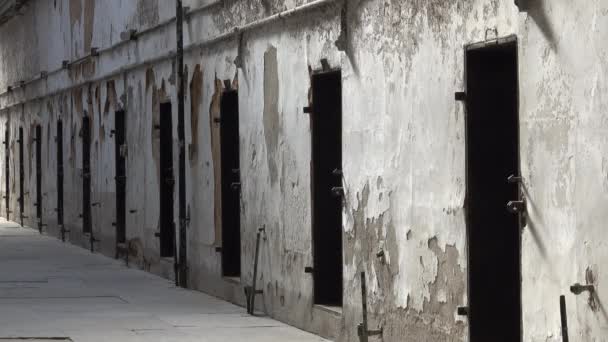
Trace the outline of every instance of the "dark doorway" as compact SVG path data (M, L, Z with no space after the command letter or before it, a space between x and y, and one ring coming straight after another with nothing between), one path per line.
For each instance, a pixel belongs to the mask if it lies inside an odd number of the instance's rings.
M342 306L343 286L342 219L342 202L343 198L342 179L342 83L340 70L312 75L312 92L313 104L311 113L312 131L312 216L313 220L314 298L315 304Z
M24 160L23 128L21 126L19 129L18 145L19 163L19 196L18 200L19 204L20 222L21 226L23 226L24 212L24 179L25 175Z
M57 223L60 230L62 241L65 241L65 235L66 231L64 227L63 210L64 212L63 203L64 190L63 165L63 130L62 121L58 119L57 124L56 140L57 176L57 206L56 210L57 214Z
M241 273L241 249L240 226L240 195L241 191L240 174L239 126L238 92L233 90L223 92L220 110L221 122L220 126L221 168L222 189L221 193L222 201L222 272L225 277L239 277Z
M84 116L82 122L81 134L82 136L82 167L83 189L83 211L82 215L83 221L83 232L88 233L92 235L91 197L91 178L90 155L90 146L91 142L90 129L90 119L88 116ZM94 239L91 235L91 241Z
M36 172L36 213L38 228L39 232L42 233L43 222L42 221L43 200L42 191L42 144L42 130L40 125L36 125L35 130L35 150Z
M521 286L520 255L520 228L518 215L507 211L507 202L520 199L519 183L507 181L510 176L519 177L518 73L516 41L512 40L504 43L468 48L466 53L467 107L466 127L467 137L467 218L469 265L469 295L470 342L512 342L521 340Z
M160 251L161 257L174 257L175 253L175 235L174 212L174 186L175 182L173 164L173 141L172 118L172 107L171 103L161 103L160 107L160 202Z
M8 221L10 218L10 161L10 131L8 126L5 131L5 138L4 142L5 146L5 195L6 217Z
M115 112L115 127L114 131L115 145L115 174L116 214L116 243L126 243L126 166L125 123L125 112L121 110Z

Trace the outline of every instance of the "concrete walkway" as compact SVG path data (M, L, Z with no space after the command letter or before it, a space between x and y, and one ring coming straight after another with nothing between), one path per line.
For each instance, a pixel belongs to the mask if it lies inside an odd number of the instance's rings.
M23 337L68 337L73 341L114 341L118 342L141 341L231 341L263 342L276 341L294 341L309 342L326 340L268 318L247 316L244 309L199 292L177 288L169 281L142 271L127 268L120 262L69 244L64 244L54 238L40 235L36 231L26 228L20 228L17 224L0 219L0 342Z

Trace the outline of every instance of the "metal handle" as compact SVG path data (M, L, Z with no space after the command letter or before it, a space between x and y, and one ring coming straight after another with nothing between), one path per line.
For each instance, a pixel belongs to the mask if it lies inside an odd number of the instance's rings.
M524 212L526 208L526 205L525 200L520 200L516 201L509 201L507 204L507 210L512 213L517 214Z

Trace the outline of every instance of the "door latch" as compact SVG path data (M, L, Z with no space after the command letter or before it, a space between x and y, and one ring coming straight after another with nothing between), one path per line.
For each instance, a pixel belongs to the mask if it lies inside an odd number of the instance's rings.
M523 181L523 177L519 176L515 176L514 173L507 178L508 183L513 184L522 183Z
M235 191L239 191L241 188L241 183L239 182L235 182L231 183L231 189Z
M507 204L507 210L512 213L514 214L518 214L526 211L526 205L525 200L518 200L516 201L509 201Z
M331 192L334 197L344 197L344 191L343 187L336 186L338 187L333 187L331 188Z

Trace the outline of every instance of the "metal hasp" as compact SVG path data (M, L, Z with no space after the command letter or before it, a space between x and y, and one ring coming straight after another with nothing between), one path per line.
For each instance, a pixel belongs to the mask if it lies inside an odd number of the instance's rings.
M578 283L576 283L570 287L570 290L573 294L578 295L582 294L584 292L588 292L591 294L593 294L595 290L595 289L594 285L582 285Z
M258 229L256 240L256 245L254 263L254 268L253 275L252 286L245 287L245 293L247 301L247 313L254 316L255 308L255 297L259 294L263 294L263 290L256 290L257 273L258 267L259 252L261 236L265 233L265 226Z
M565 296L563 295L561 296L560 297L560 311L561 321L562 341L565 342L569 342L568 330L567 321L567 312L566 307Z
M525 198L520 199L522 200L517 200L509 201L507 204L507 210L511 213L516 214L520 214L525 212L526 210L526 203ZM523 177L512 174L507 178L507 182L510 184L519 184L519 185L523 184Z
M378 330L368 330L367 309L367 293L365 272L361 272L361 283L362 305L362 315L363 321L357 327L357 333L359 337L359 342L368 342L370 336L383 335L383 329L381 328Z
M178 109L177 116L178 124L177 131L179 143L179 158L178 201L179 229L179 258L176 259L178 263L179 269L176 275L176 285L186 288L188 287L187 247L187 230L188 220L186 216L186 181L185 142L184 103L185 99L184 88L184 62L183 57L184 53L183 34L183 26L184 12L182 0L176 0L176 19L177 51L176 56L177 78L177 93Z

